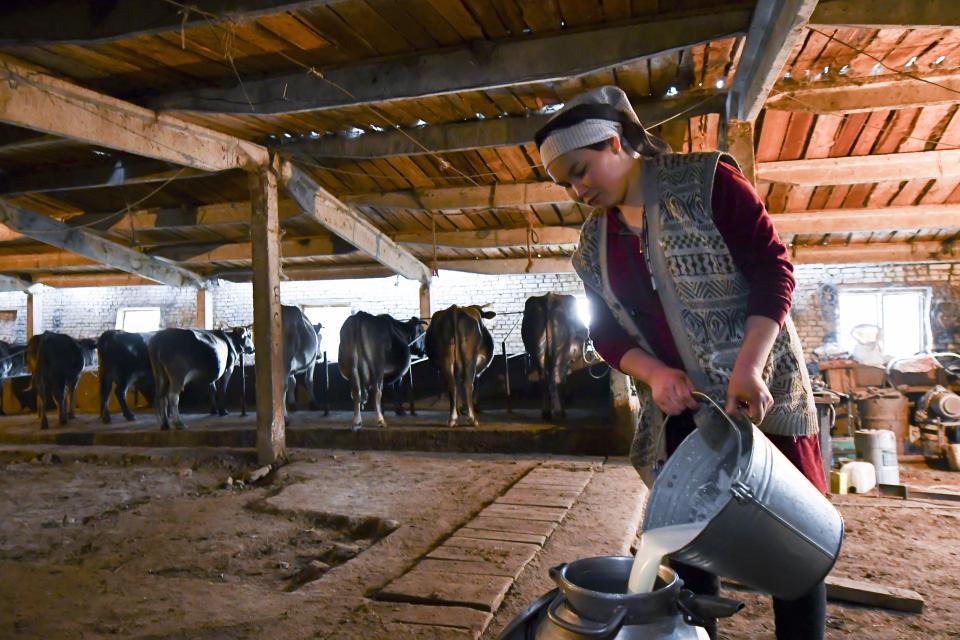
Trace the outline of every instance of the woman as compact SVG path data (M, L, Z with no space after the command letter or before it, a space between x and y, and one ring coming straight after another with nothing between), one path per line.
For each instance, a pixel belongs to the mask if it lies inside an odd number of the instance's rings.
M631 450L631 460L649 487L663 462L707 414L693 414L699 407L691 392L700 390L725 406L727 413L743 410L819 490L826 490L820 455L816 414L799 340L788 316L794 281L787 254L758 195L729 155L719 153L671 154L667 145L644 130L623 91L609 85L584 93L568 103L537 134L536 140L546 172L576 200L599 209L585 221L573 263L584 284L592 308L591 337L605 361L637 380L644 408ZM774 599L777 638L818 639L824 636L825 588L822 582L803 598L791 602ZM694 592L714 594L719 590L719 578L692 567L674 564L680 576ZM716 621L707 631L716 638Z

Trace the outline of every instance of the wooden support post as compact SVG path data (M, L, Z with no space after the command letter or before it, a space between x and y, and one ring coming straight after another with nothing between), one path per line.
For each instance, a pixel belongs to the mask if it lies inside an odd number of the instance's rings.
M40 290L27 293L27 316L26 327L28 339L44 332L43 325L42 294Z
M257 423L257 446L259 462L264 465L273 463L285 455L285 426L283 409L284 389L282 354L282 335L279 274L280 270L278 198L277 178L279 165L273 157L270 163L251 173L252 193L251 232L253 267L253 290Z
M209 330L213 328L213 301L211 291L205 288L198 288L196 296L196 327Z
M756 185L755 157L754 152L754 126L753 122L731 120L726 123L726 135L721 141L722 147L737 160L745 177L749 179L752 184Z
M431 317L431 307L430 282L422 283L419 290L420 319L429 320Z

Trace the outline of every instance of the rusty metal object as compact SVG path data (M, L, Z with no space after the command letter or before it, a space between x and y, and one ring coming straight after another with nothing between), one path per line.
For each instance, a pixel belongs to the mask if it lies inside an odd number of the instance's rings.
M856 394L858 408L860 428L873 430L884 429L893 431L896 437L898 454L903 454L904 448L904 443L908 437L909 423L909 400L905 395L895 389L870 388Z

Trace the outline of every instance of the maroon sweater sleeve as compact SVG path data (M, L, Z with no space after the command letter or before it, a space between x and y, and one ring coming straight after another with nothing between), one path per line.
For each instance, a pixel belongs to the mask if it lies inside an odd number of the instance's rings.
M612 315L606 304L600 295L590 288L585 286L586 295L589 302L591 319L590 324L590 335L595 349L611 367L620 370L620 360L627 351L638 346L634 340L629 336Z
M747 314L769 317L782 326L790 309L795 282L787 248L776 233L772 221L755 189L741 173L730 165L720 162L716 171L711 201L715 223L729 250L736 265L748 280L750 287Z

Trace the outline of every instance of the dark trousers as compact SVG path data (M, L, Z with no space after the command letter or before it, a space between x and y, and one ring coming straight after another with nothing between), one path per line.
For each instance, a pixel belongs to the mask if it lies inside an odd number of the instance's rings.
M777 640L823 640L825 632L826 608L826 591L824 581L820 583L800 599L789 601L773 598L773 605ZM684 582L684 587L697 594L710 595L719 595L720 581L717 576L698 568L671 560L670 565ZM706 629L711 639L717 640L717 619L708 620Z

